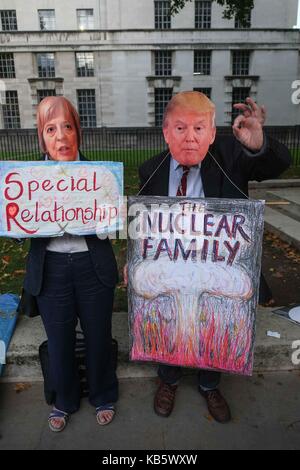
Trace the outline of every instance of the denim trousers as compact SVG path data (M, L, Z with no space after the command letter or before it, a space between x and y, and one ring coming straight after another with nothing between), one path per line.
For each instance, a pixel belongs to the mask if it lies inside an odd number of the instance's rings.
M98 278L92 264L89 252L68 254L47 251L46 255L42 288L37 300L42 319L48 338L48 348L50 368L50 378L53 389L56 393L55 407L65 412L72 413L78 410L80 402L80 386L78 370L75 355L76 326L79 318L81 327L85 338L87 375L89 388L89 401L95 407L115 402L118 398L118 382L112 362L112 346L111 325L114 289L103 285Z

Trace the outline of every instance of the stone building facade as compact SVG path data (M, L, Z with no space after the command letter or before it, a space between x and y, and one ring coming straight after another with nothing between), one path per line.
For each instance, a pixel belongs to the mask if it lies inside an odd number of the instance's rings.
M34 128L37 102L48 94L65 95L79 108L83 126L89 127L134 127L160 125L163 109L171 95L181 90L199 89L208 94L217 105L217 125L230 125L232 121L232 104L250 95L268 108L268 125L300 125L300 105L292 102L292 84L300 78L300 12L298 15L298 0L256 0L247 25L242 26L234 19L223 19L223 9L216 2L191 0L177 16L170 17L168 0L56 0L0 0L0 95L1 99L0 128Z

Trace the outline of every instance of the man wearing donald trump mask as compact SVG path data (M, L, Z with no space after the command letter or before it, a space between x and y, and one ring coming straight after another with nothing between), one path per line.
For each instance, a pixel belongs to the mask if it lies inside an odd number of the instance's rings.
M240 110L241 114L236 118L232 126L233 136L217 136L215 124L215 105L203 93L192 91L184 91L172 97L165 110L163 121L163 134L169 149L142 164L139 168L141 195L163 196L225 198L247 198L249 180L260 181L277 177L288 168L291 159L288 149L282 144L266 135L263 130L266 113L265 108L258 106L250 97L243 103L236 104L235 108ZM206 400L209 412L216 421L223 423L230 421L231 415L229 406L219 390L221 374L217 371L199 370L198 377L198 388L200 393ZM169 416L173 410L176 392L182 372L182 368L166 365L160 365L158 371L160 382L154 398L154 409L157 414L164 417ZM264 278L261 278L260 293L260 303L267 303L272 297Z

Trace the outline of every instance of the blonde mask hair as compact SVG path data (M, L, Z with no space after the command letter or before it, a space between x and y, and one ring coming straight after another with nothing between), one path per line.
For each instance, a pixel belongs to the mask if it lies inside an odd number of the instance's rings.
M167 127L168 123L168 118L171 113L176 109L184 110L189 111L194 111L200 113L209 113L212 117L212 127L215 127L215 106L213 102L204 94L200 92L194 91L185 91L174 95L167 105L164 112L163 121L163 128Z

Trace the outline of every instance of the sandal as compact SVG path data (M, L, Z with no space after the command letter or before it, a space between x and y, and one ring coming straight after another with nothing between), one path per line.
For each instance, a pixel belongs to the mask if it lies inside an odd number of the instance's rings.
M60 432L64 430L67 424L67 422L69 418L69 414L55 408L54 407L48 418L48 422L50 430L54 432ZM60 425L57 427L53 425L51 421L54 419L56 419L60 420Z
M113 404L106 404L108 405L104 405L97 407L96 408L96 418L99 425L107 425L111 423L115 415L115 408ZM101 417L103 420L103 413L105 413L106 412L111 412L111 417L105 420L106 421L101 421Z

